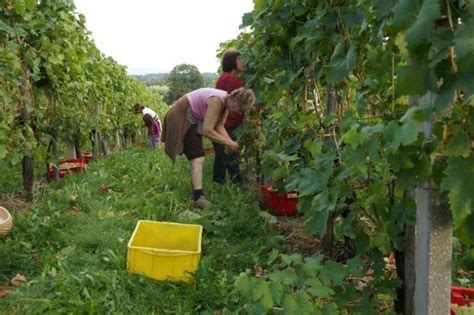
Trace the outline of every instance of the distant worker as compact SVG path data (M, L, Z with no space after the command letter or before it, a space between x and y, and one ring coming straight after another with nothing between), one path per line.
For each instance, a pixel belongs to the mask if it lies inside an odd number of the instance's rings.
M192 187L193 191L193 203L195 207L208 208L211 204L203 195L202 179L205 155L202 140L203 135L212 141L220 143L226 146L232 151L238 151L240 145L230 138L224 126L229 112L239 112L248 110L254 105L255 97L252 90L244 88L238 89L229 94L225 91L211 88L202 88L188 93L182 97L171 106L165 116L162 132L161 139L165 146L165 151L170 158L174 162L177 155L184 154L190 162Z
M217 142L213 142L215 157L213 167L213 181L219 183L225 182L226 172L228 172L230 179L236 184L242 184L243 180L240 171L238 159L239 155L238 151L233 151L226 153L224 145ZM244 62L240 52L233 50L229 50L224 53L221 63L222 71L223 71L216 83L216 88L222 90L226 91L229 93L244 86L244 84L238 75L244 70ZM244 112L240 111L236 112L229 112L227 119L225 123L225 128L230 137L235 141L236 139L234 132L243 122L244 118Z
M146 113L143 117L143 118L145 125L148 129L149 148L154 149L159 148L159 142L161 131L160 125L158 123L155 119L153 119L151 115L147 114Z
M162 126L161 121L158 114L153 110L150 108L146 107L143 105L139 103L136 103L133 108L135 114L141 113L143 116L147 114L151 116L154 120L156 120L159 125L161 131Z

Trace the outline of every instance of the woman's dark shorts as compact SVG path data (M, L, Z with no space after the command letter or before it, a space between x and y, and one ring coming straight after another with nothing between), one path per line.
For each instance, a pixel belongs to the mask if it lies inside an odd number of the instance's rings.
M183 149L183 153L184 153L188 160L193 160L193 159L205 156L205 153L203 147L202 139L202 135L197 132L197 124L192 124L186 134L184 138L183 145L184 145Z

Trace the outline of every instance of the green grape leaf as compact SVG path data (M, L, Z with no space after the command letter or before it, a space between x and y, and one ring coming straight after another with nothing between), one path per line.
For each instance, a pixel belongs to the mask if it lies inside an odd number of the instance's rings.
M299 159L299 158L296 154L294 155L288 155L282 152L282 153L277 154L277 156L281 161L288 162L295 161Z
M380 19L384 18L390 14L393 7L395 1L393 0L373 0L372 2L374 13L375 13L377 18Z
M389 233L386 232L388 231L378 231L378 232L371 236L371 242L373 246L379 249L382 253L387 254L390 252L391 246L391 241Z
M455 40L454 38L455 46L456 58L462 58L468 54L474 51L474 19L472 18L461 24L455 34Z
M392 28L396 31L402 31L409 27L416 20L419 7L419 1L407 0L400 0L394 8L393 11L394 16L392 22Z
M366 133L357 131L359 126L360 125L356 124L351 127L352 128L341 137L341 141L350 144L353 149L356 149L367 141L368 137Z
M474 245L474 213L472 213L469 215L463 220L459 222L455 225L455 228L457 236L461 239L463 243Z
M304 283L309 286L308 291L312 296L319 298L326 298L335 294L334 290L324 285L321 280L320 280L316 278L311 278Z
M470 142L468 134L464 131L462 127L458 126L460 127L453 129L453 136L449 138L448 142L444 151L447 156L460 156L466 158L468 157L471 151Z
M281 283L279 282L272 282L271 285L270 289L273 299L274 302L278 304L280 304L282 299L283 291L283 287Z
M282 258L283 262L284 262L288 265L292 265L299 264L303 263L303 259L301 255L296 253L295 254L287 255L283 255Z
M0 160L5 158L8 152L7 153L7 148L5 144L0 144Z
M441 12L439 2L438 0L424 0L420 10L417 16L413 25L407 30L405 38L408 45L415 44L427 38L433 30L433 22L441 16Z
M272 180L274 183L279 182L286 178L287 176L287 169L284 167L279 167L275 169L274 169L272 173Z
M441 86L438 94L435 101L435 104L437 112L440 112L450 105L454 98L456 88L455 85L455 81L453 81L453 78L447 78L447 82L446 82Z
M322 272L330 278L332 282L332 284L337 286L342 285L343 281L347 275L347 269L342 266L342 265L337 263L333 261L327 261L322 271Z
M285 314L291 315L296 314L301 314L300 310L296 301L293 296L288 294L284 297L282 306L283 306L284 311L282 312Z
M318 156L321 153L322 145L320 141L316 139L317 140L306 140L304 144L304 148L310 152L311 156L314 158Z
M290 268L287 269L282 271L281 274L283 283L287 285L293 285L298 281L298 277L295 271Z
M247 27L252 25L254 20L253 19L253 14L250 12L248 13L243 14L242 19L242 23L240 27L242 28Z
M236 278L235 286L242 294L247 295L251 292L251 286L250 279L248 275L241 273L237 279Z
M351 276L355 277L359 277L363 276L363 272L362 268L363 262L360 258L352 258L347 261L347 265Z
M343 42L339 42L336 46L333 54L329 63L330 66L327 74L327 78L328 82L335 82L339 81L349 74L349 72L355 68L357 55L355 46L351 45L347 52L345 52L345 46Z
M265 0L253 0L253 5L255 6L255 10L262 10L265 6Z
M474 71L474 52L466 55L458 60L458 71L456 81L456 87L459 89L464 91L464 97L467 98L474 93L474 77L472 74Z
M267 282L260 282L257 288L254 288L254 297L257 296L259 301L263 306L266 310L268 310L273 307L274 303L270 289Z
M351 71L355 69L356 68L357 56L356 49L355 45L351 45L348 51L345 59L346 67L347 71Z
M448 192L448 196L453 214L455 225L459 225L465 218L473 212L474 202L474 186L472 180L474 177L474 155L471 154L468 158L454 157L448 158L448 165L445 171L445 176L441 185L441 189Z
M306 258L304 266L304 270L306 274L310 277L314 277L316 276L318 271L322 268L321 262L322 258L322 256L314 256L312 257Z
M35 9L35 8L38 4L37 0L25 0L25 3L28 9L29 10L31 11Z
M327 211L323 211L321 212L313 213L309 212L305 213L305 232L308 234L320 233L321 237L325 235L327 231L327 221L329 216L329 212Z
M418 65L400 66L397 70L396 90L398 94L403 95L422 95L429 91L434 91L436 88L436 75L432 67L427 67L429 66L422 64Z
M26 7L24 2L22 1L15 1L14 6L14 8L15 12L21 16L24 16L26 13Z
M302 291L298 291L296 295L296 301L299 307L301 312L300 314L313 314L314 311L314 307L306 293Z
M331 304L327 304L323 306L322 313L324 315L330 315L339 314L338 308L336 304L332 303Z
M401 142L402 145L406 146L411 144L417 140L418 135L420 131L418 123L412 120L409 121L403 124L400 130Z

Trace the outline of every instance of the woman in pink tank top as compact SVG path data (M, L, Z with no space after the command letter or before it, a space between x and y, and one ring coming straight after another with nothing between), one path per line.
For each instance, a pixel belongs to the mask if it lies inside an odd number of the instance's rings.
M229 94L225 91L211 88L201 88L185 95L172 105L165 116L161 138L165 146L165 151L174 163L176 156L184 153L191 164L191 179L193 190L193 203L196 207L205 208L210 207L210 202L203 197L202 184L204 158L205 154L202 143L203 135L212 141L226 145L230 150L237 151L240 145L228 135L224 126L229 112L245 111L252 107L255 101L253 90L242 88L238 89Z
M225 91L212 88L202 88L191 92L185 95L189 102L192 112L196 118L203 121L207 112L208 104L207 102L209 97L215 97L219 99L223 104L229 94Z

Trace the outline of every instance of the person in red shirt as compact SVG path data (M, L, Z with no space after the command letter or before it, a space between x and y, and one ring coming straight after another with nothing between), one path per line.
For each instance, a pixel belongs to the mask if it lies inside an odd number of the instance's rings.
M153 149L159 148L159 142L161 130L160 126L156 120L152 118L152 116L148 114L144 114L143 118L145 125L148 129L149 146L152 150Z
M239 74L244 70L244 61L239 51L231 50L224 53L221 63L222 69L222 73L216 83L216 89L224 90L229 93L244 86L243 81L239 78ZM237 184L242 184L242 179L238 162L238 151L233 151L229 153L225 153L225 146L219 143L213 142L215 154L213 169L213 181L219 183L224 183L227 171L232 181ZM234 130L243 123L244 117L244 112L230 112L225 123L225 128L230 137L235 141Z

